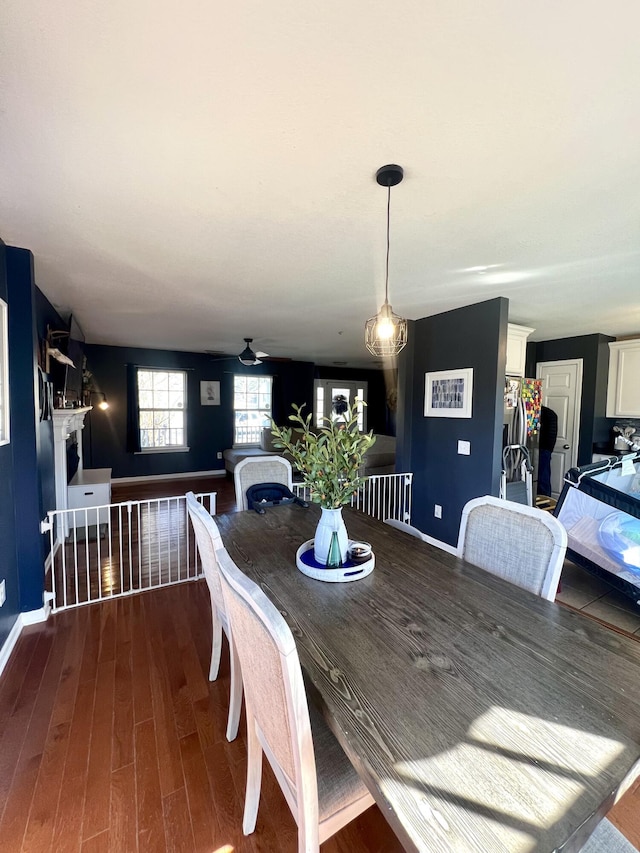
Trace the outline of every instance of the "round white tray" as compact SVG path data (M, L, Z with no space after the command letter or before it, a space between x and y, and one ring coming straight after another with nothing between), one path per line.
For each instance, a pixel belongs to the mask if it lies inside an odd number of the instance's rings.
M304 574L314 579L326 582L341 583L362 579L371 573L375 565L375 556L373 552L368 560L361 562L355 562L348 560L346 564L338 568L329 569L321 566L307 565L302 558L303 554L313 549L315 540L311 539L303 543L298 549L296 555L296 566Z

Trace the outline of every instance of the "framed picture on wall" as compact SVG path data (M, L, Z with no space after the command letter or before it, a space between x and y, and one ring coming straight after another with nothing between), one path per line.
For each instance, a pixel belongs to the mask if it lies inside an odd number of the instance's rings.
M220 399L220 381L212 380L205 380L200 382L200 389L201 405L206 406L217 406L221 404Z
M471 418L472 412L473 368L461 369L433 372L425 374L425 394L424 417Z

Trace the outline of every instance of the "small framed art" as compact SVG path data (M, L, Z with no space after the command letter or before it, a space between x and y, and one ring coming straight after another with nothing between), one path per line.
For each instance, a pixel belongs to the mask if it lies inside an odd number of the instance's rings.
M473 368L461 369L433 372L425 374L425 394L424 417L472 418Z
M206 406L215 406L220 405L220 381L214 380L206 380L200 382L200 389L201 405Z

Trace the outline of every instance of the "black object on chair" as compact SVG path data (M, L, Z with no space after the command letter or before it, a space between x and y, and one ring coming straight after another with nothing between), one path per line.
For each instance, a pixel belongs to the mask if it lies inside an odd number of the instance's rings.
M306 508L309 503L294 495L288 487L280 483L265 483L252 485L247 490L247 502L249 507L253 509L259 514L264 514L266 506L274 506L294 503Z

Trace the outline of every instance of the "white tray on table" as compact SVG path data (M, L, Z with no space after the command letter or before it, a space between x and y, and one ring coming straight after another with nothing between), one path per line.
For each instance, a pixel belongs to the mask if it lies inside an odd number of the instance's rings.
M303 543L298 549L296 555L296 566L304 574L314 579L326 582L341 583L362 579L371 573L375 565L375 556L372 552L368 560L361 561L353 561L349 557L345 565L335 568L326 568L314 562L310 564L303 560L305 554L309 560L309 551L313 552L314 540L312 539ZM353 542L349 540L349 547Z

